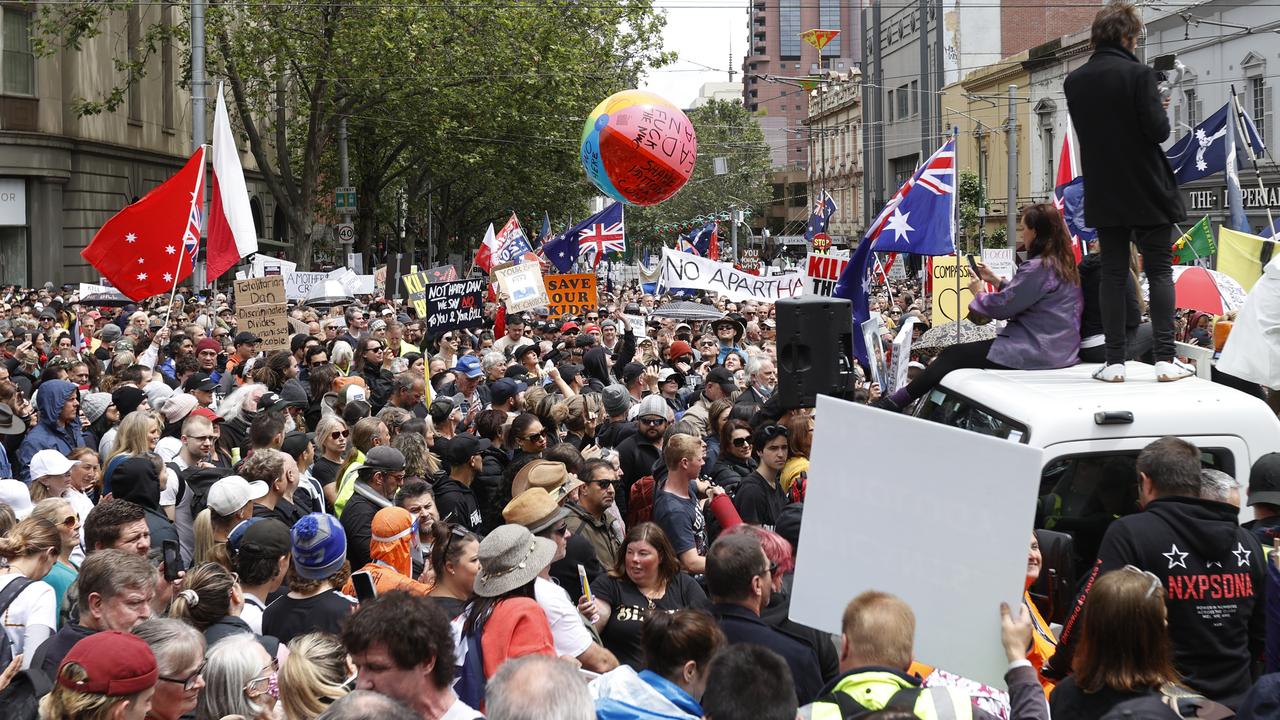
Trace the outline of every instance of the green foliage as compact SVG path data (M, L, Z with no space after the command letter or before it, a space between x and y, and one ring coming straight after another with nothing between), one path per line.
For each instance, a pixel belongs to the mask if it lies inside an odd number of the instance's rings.
M688 183L670 199L656 206L628 208L626 222L629 247L671 244L678 233L659 229L664 226L717 216L733 207L759 216L770 201L771 188L766 179L770 168L769 151L760 127L740 103L716 100L687 113L698 134L698 156L694 171ZM729 172L720 176L714 175L714 160L717 156L726 158ZM721 222L722 242L728 243L729 225Z

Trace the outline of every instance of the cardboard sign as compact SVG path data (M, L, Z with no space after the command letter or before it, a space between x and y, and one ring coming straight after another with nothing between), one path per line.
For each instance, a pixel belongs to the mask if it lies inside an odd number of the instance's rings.
M562 274L543 277L548 302L547 306L550 312L550 317L557 318L567 315L584 315L587 311L598 309L597 286L597 277L591 274Z
M428 281L426 273L413 273L408 275L402 276L401 281L406 290L408 305L413 308L418 318L423 318L427 316L426 293L426 288Z
M915 316L911 316L904 321L892 343L892 352L891 369L889 374L890 386L883 389L886 394L903 387L907 384L908 366L910 362L911 347L913 342L913 336L912 329L917 320Z
M848 263L848 259L817 253L809 253L806 262L806 276L808 280L807 290L810 294L831 297L833 293L836 282Z
M1011 279L1016 271L1015 256L1015 250L1011 248L991 248L982 250L982 263L992 270L996 275L1005 280Z
M472 278L465 280L441 283L429 283L424 286L426 331L429 336L450 330L484 325L484 308L483 295L488 284L484 278ZM427 273L416 273L415 276L420 278Z
M1019 608L1043 459L1041 449L819 395L809 477L824 477L824 482L810 484L804 507L800 546L790 609L791 620L828 632L839 633L843 608L856 595L872 589L895 594L912 607L916 620L914 656L922 662L998 687L1008 664L1001 644L1000 601ZM874 446L851 454L850 437L874 438ZM957 475L957 468L978 457L981 464Z
M328 279L328 274L323 272L288 272L284 275L285 285L285 297L289 300L304 300L308 295L314 285Z
M285 279L280 276L265 276L265 277L236 280L234 284L234 294L237 307L250 305L273 304L284 305L286 300L285 293Z
M679 288L700 289L715 292L734 301L751 299L773 302L779 299L800 296L806 291L807 278L799 273L768 277L761 277L738 270L730 265L664 247L661 265L660 285L664 288Z
M495 268L493 274L499 287L499 292L505 293L507 312L520 312L546 306L548 299L539 263L522 263L517 265Z
M967 316L969 303L973 300L973 295L967 288L971 280L967 259L954 255L933 257L931 265L932 297L932 324L935 326L960 320ZM957 271L959 275L957 284Z

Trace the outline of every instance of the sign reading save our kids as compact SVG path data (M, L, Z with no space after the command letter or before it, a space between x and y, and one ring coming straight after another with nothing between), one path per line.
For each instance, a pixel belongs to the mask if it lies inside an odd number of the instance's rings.
M664 248L659 280L660 285L665 288L687 288L713 291L734 301L751 299L769 301L802 295L808 282L806 275L799 273L775 276L758 276L740 271L727 264L711 260L687 253Z

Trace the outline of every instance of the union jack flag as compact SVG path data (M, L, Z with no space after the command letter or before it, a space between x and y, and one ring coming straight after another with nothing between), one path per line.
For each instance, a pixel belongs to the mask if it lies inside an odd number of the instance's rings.
M184 249L184 260L194 265L202 228L201 207L200 203L193 203L183 237Z
M622 204L614 203L593 218L578 231L579 255L592 256L593 267L597 267L604 254L610 252L625 252L626 248Z

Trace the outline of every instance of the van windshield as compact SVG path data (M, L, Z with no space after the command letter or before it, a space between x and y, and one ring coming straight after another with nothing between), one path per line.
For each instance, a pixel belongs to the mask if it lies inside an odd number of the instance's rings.
M923 401L917 416L923 419L966 430L1026 444L1029 439L1029 433L1025 425L998 413L974 401L940 387L930 392Z

